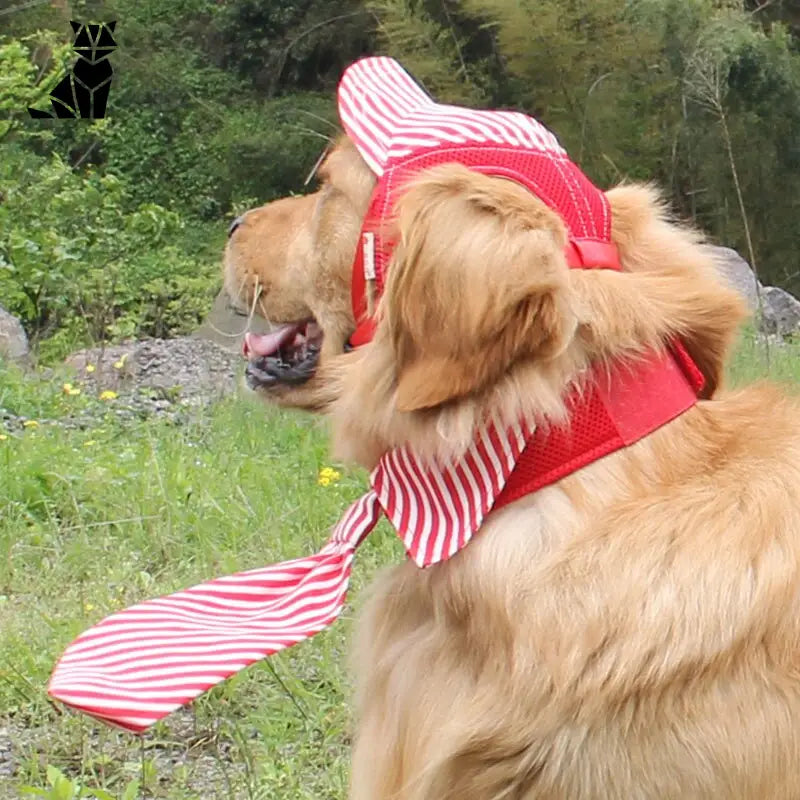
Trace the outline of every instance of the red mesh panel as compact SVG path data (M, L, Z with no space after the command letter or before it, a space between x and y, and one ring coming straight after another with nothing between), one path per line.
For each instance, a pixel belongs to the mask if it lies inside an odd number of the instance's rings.
M583 395L573 395L569 402L569 426L565 428L537 429L522 454L503 491L494 504L495 509L551 483L612 452L635 442L668 422L693 405L699 388L697 368L678 344L681 355L677 356L670 350L649 355L629 362L618 362L610 370L604 365L598 365Z
M621 447L623 443L597 391L593 390L579 403L580 415L570 414L571 420L579 419L579 425L570 423L568 427L545 429L537 429L521 456L504 489L495 502L495 510L537 489L547 485Z
M395 191L397 186L413 174L439 164L458 162L478 171L510 178L526 186L544 202L560 214L566 223L572 238L593 238L606 241L610 239L610 214L607 199L567 157L545 152L528 150L513 146L484 144L480 146L466 145L448 147L444 146L408 157L398 164L389 165L384 175L389 193Z

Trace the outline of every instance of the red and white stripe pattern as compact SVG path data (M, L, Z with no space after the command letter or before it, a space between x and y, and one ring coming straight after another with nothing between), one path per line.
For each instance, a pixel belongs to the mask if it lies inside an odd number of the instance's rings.
M56 666L49 685L49 695L104 722L139 732L252 663L310 637L332 624L344 605L354 552L385 512L395 526L410 556L422 567L443 561L468 544L501 492L532 431L518 424L504 430L491 422L478 436L458 464L422 467L405 448L386 453L370 477L373 489L349 507L323 549L316 555L226 577L134 606L106 618L72 642Z
M369 57L355 62L345 72L338 88L339 115L348 134L355 142L366 162L378 177L382 175L388 163L424 149L450 145L483 144L509 145L520 148L566 155L555 136L538 121L519 112L478 110L437 103L421 89L399 63L389 57Z
M371 479L373 488L386 515L402 538L406 551L418 566L424 567L446 560L468 544L503 489L532 431L520 423L502 431L496 424L490 424L480 431L462 458L456 463L423 468L406 447L393 450L383 456Z

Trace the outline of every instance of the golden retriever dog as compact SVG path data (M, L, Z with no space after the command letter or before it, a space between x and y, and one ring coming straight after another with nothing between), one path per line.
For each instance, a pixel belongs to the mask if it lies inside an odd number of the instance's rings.
M589 364L617 364L680 339L707 380L696 405L650 434L491 514L470 544L451 559L422 570L409 561L379 576L358 627L356 650L358 728L352 763L352 800L790 800L800 797L800 407L779 389L767 384L731 391L723 387L726 360L745 310L737 294L722 285L697 234L669 220L653 189L629 184L606 192L622 270L568 268L564 257L565 227L559 215L521 185L450 163L422 170L409 182L395 209L395 245L371 343L345 353L355 322L350 307L350 267L375 176L346 138L323 161L320 190L252 210L235 224L225 254L225 283L237 301L279 325L269 342L250 337L248 382L268 400L331 414L336 454L371 469L388 448L406 445L421 459L449 460L461 457L487 414L557 426L569 418L565 397L585 380Z

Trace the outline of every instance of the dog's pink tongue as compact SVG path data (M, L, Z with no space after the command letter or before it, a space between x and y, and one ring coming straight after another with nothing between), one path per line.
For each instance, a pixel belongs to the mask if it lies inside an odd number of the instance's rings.
M268 333L264 334L246 333L242 347L244 356L248 358L253 356L258 357L270 356L276 353L282 347L293 340L301 326L296 324L283 325Z

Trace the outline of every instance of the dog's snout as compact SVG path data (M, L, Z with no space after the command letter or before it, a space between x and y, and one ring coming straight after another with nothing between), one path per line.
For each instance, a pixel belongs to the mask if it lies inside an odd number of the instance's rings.
M227 235L229 239L236 230L242 223L244 219L243 215L235 218L231 223L228 229Z

